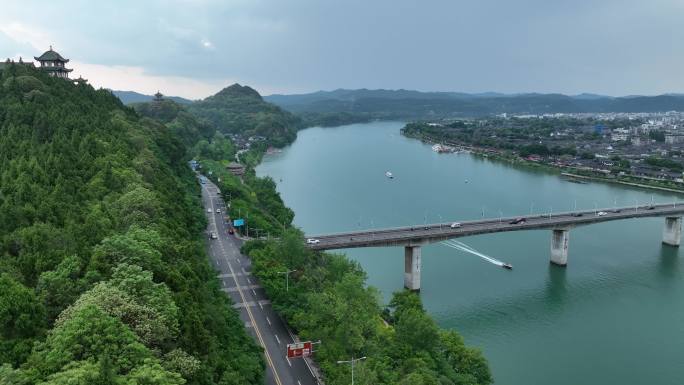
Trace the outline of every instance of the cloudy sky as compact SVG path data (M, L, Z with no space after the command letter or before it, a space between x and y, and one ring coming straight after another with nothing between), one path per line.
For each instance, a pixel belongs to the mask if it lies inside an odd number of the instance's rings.
M557 92L571 94L587 92L615 95L684 92L684 0L256 0L4 0L0 12L0 57L37 56L50 46L69 59L75 75L85 77L95 86L152 93L158 89L167 94L201 99L234 82L251 85L263 93L297 93L340 88L375 88L481 92Z

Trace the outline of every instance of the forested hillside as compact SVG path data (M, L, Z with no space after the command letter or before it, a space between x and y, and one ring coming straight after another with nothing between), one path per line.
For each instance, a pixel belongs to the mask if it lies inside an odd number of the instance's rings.
M8 66L0 75L0 384L261 384L264 368L260 353L221 291L204 253L202 236L205 220L199 207L197 182L187 167L183 143L166 126L149 119L142 119L109 92L57 79L23 66Z
M296 131L301 125L299 118L275 105L264 101L257 91L247 86L242 86L238 84L233 84L214 95L200 101L195 102L188 106L188 110L200 118L207 120L217 127L219 131L225 134L233 133L248 136L256 135L266 137L272 145L280 147L293 141L296 136Z
M140 115L165 124L169 131L179 139L186 147L189 157L217 160L232 159L235 153L233 143L223 134L217 130L213 124L189 112L186 107L169 99L143 103L130 104Z

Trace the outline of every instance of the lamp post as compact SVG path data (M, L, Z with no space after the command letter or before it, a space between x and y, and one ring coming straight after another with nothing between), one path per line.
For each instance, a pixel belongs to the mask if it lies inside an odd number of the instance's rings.
M286 292L289 291L289 277L290 273L298 271L296 270L287 270L283 272L276 272L279 274L285 274L286 278Z
M356 360L352 355L352 359L347 361L337 361L338 364L344 364L348 363L351 364L351 384L354 385L354 366L356 362L363 360L364 360L368 357L363 356L365 357L356 358Z

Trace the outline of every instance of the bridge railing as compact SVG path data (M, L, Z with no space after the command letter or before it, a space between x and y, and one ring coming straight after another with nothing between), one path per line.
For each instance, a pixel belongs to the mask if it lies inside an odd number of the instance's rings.
M367 229L356 231L347 231L334 233L322 234L311 236L307 236L307 238L330 238L346 236L391 233L399 231L404 231L408 229L423 229L427 226L430 229L440 227L448 227L453 223L460 223L461 226L492 223L509 222L518 218L537 218L541 219L546 218L563 217L576 215L581 213L582 215L593 214L600 212L614 212L617 210L621 212L629 210L644 210L653 206L654 209L673 208L677 208L677 202L663 204L650 204L614 207L610 208L600 208L585 210L538 213L530 215L520 215L505 217L489 217L485 219L475 220L460 220L439 223L419 224L385 228L371 229ZM680 203L680 207L684 209L684 203Z

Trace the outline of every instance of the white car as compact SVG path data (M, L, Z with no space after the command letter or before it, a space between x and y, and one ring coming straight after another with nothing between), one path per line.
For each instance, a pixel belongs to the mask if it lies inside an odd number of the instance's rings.
M597 216L603 216L607 215L607 212L601 211L597 213Z
M210 237L210 239L217 239L218 237L216 232L211 232Z
M216 211L217 214L220 214L221 213L221 209L219 208L217 208Z
M208 208L207 211L207 213L212 213L212 212L211 208Z
M306 242L308 244L316 244L320 243L320 240L311 238L309 239L307 239Z
M457 222L455 222L450 225L450 228L459 228L461 227L461 223Z

